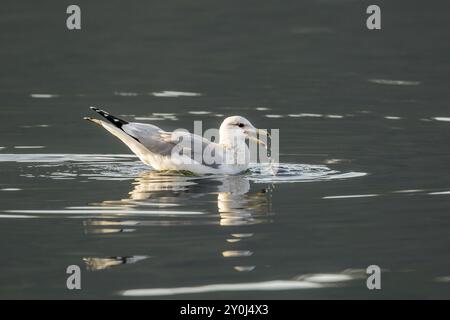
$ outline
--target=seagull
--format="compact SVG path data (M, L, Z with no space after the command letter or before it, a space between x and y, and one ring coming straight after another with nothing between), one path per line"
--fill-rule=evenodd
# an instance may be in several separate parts
M106 121L84 116L84 119L101 126L119 139L130 148L133 153L144 163L157 170L163 171L186 171L197 175L216 174L234 175L241 173L247 169L250 161L250 151L244 140L254 141L258 144L266 146L264 142L258 139L258 134L270 136L266 130L256 128L245 118L241 116L235 116L227 117L222 123L219 130L219 143L213 142L198 135L182 130L176 130L170 133L152 124L129 122L112 115L108 112L95 107L90 108L106 119Z

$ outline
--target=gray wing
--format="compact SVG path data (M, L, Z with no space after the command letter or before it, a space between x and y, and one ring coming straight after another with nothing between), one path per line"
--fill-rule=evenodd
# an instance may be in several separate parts
M135 139L153 153L165 156L170 156L173 152L182 153L190 157L195 160L201 160L202 164L210 167L217 168L224 162L219 151L220 145L210 141L200 136L187 132L188 131L177 130L173 132L167 132L154 125L148 124L131 122L126 124L121 127L123 131ZM204 157L203 157L204 153L215 156L215 163L209 163L212 161L205 161Z
M201 159L202 164L210 167L217 168L223 163L221 146L202 137L185 131L177 130L173 132L167 132L154 125L141 123L129 122L115 116L104 110L94 107L89 107L93 110L108 120L111 124L91 118L86 119L100 124L130 147L134 153L142 156L146 150L158 155L169 156L175 151L189 156L195 160ZM205 163L203 155L205 150L210 155L214 155L215 162L211 163L210 158Z
M158 127L150 124L138 123L131 122L121 127L123 131L135 139L147 148L151 152L165 156L170 155L174 146L172 143L168 143L161 138L164 131Z

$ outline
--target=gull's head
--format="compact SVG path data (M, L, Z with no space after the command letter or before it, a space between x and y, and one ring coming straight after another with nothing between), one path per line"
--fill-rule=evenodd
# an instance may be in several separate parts
M267 135L267 131L255 128L250 121L245 118L241 116L232 116L225 119L222 123L220 127L220 136L222 141L228 140L227 137L234 137L238 139L243 139L247 138L261 144L265 145L266 144L257 138L258 133L261 134Z

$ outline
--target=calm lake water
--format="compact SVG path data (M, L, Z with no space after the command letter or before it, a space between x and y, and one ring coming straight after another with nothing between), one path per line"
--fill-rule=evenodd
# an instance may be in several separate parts
M77 1L82 11L82 31L67 31L65 3L3 0L0 15L0 249L0 298L192 298L349 299L450 298L450 77L450 26L448 1L377 1L382 10L382 31L368 31L365 26L367 1L231 1L161 2ZM245 175L226 177L188 177L159 175L138 161L126 147L108 133L82 120L93 104L131 121L154 123L168 130L179 128L193 129L193 120L204 120L203 128L218 127L224 116L239 114L248 118L259 128L280 128L280 173L273 178L256 165ZM382 290L367 290L365 270L371 264L382 268ZM78 264L82 274L82 290L66 289L66 267Z

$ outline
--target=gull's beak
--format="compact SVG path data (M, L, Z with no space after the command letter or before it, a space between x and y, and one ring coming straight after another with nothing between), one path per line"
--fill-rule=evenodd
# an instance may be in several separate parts
M270 133L267 130L263 129L256 129L257 132L259 136L264 136L262 135L266 136L271 137Z
M249 140L255 141L255 142L264 146L265 148L267 144L259 139L258 140L258 135L260 136L264 135L265 136L269 136L270 138L270 134L264 129L258 129L254 128L253 130L249 131L245 131Z

